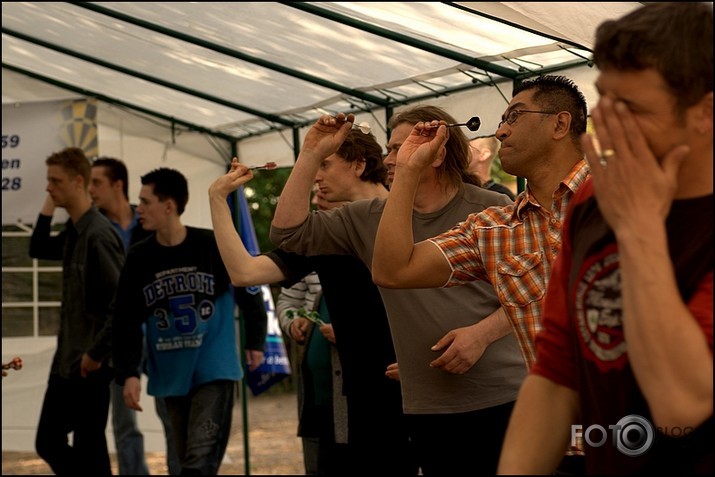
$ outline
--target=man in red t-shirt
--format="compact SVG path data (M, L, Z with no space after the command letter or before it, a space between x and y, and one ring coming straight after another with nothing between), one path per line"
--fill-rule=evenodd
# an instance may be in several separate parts
M515 474L550 473L560 461L565 444L582 436L588 474L635 473L659 473L682 475L713 472L713 140L713 12L711 4L648 4L616 21L607 21L597 29L593 60L601 72L595 84L602 98L592 114L599 147L597 152L594 139L585 135L582 140L592 175L574 197L564 226L562 251L552 269L544 308L543 331L537 337L537 359L519 394L502 451L498 473Z

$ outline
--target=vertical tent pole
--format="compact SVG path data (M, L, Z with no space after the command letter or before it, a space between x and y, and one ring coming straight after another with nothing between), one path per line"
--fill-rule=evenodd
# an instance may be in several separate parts
M248 367L245 358L245 342L246 344L244 318L241 310L239 310L239 332L240 336L239 345L239 355L244 368L244 375L241 384L240 392L241 396L244 451L244 459L245 475L250 475L250 461L249 438L248 414L247 401L247 383ZM233 214L234 225L240 236L240 211L238 205L238 199L237 195L243 189L238 189L230 197ZM231 157L238 157L237 146L236 141L231 141ZM227 169L230 170L230 163Z

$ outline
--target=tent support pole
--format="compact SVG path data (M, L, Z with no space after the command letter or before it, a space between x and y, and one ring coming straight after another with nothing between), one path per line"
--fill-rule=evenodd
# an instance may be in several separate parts
M247 388L248 366L246 362L245 343L246 343L244 317L242 313L239 313L239 331L240 335L239 346L239 356L244 368L244 375L241 384L240 392L241 396L243 434L245 475L250 475L250 457L248 415ZM232 196L234 225L238 231L240 222L238 202L236 196L239 192L238 188ZM237 142L231 141L231 157L238 157ZM230 170L230 163L227 168Z
M294 159L294 163L297 161L300 150L301 145L300 144L299 128L295 127L294 126L292 130L293 134L293 139Z

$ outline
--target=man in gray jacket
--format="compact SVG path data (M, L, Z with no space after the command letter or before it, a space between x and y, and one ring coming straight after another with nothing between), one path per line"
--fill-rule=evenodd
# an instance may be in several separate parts
M53 359L36 436L36 450L57 475L112 475L105 434L110 398L109 384L114 374L108 365L111 337L111 320L115 291L126 254L122 240L108 220L92 205L87 190L90 179L90 164L81 148L70 147L47 157L47 198L39 215L30 243L30 257L62 260L62 304L56 352ZM55 238L50 236L52 218L56 206L65 208L70 218L61 234ZM74 433L72 445L67 442L70 432Z

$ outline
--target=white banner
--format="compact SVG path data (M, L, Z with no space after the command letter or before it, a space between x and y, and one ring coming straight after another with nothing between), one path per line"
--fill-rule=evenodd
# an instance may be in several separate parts
M81 147L89 157L96 156L98 152L96 116L97 107L95 100L64 100L62 101L10 104L3 104L2 109L2 224L7 225L19 222L26 224L34 223L46 196L46 158L53 153L70 146ZM60 215L56 214L55 219L60 219Z

